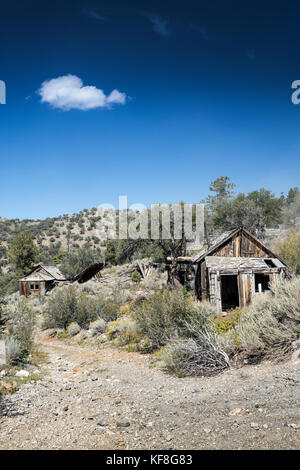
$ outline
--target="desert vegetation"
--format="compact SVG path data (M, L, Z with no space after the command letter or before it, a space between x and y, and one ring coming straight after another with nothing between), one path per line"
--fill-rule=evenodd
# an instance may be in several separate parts
M212 305L206 302L195 303L193 296L184 289L174 289L165 285L160 288L141 286L141 291L127 289L126 292L119 287L116 295L112 292L100 293L96 288L97 284L91 281L81 288L73 286L61 287L48 298L43 308L43 327L54 329L58 337L71 339L80 344L95 344L99 346L111 343L115 346L146 354L152 354L171 373L179 376L194 375L213 375L222 371L234 364L242 364L246 360L250 363L256 363L264 359L283 360L292 353L293 344L300 336L300 278L296 277L290 280L283 280L271 286L271 295L258 297L250 306L233 310L225 316L218 315ZM134 287L136 283L130 279L130 284Z
M95 208L77 214L39 221L0 220L0 229L3 235L1 249L3 274L0 278L0 328L5 333L9 361L17 363L29 357L33 349L36 324L41 328L54 330L57 336L68 341L93 342L98 345L109 342L116 346L153 355L163 363L168 371L180 375L208 375L221 372L240 360L258 361L264 358L284 358L291 352L293 343L299 338L299 308L300 302L299 261L300 257L299 218L300 197L298 188L291 188L287 195L278 197L264 188L245 194L235 194L235 186L228 177L222 176L211 183L210 193L204 201L208 234L214 234L243 225L256 235L266 236L266 228L275 228L282 223L272 242L272 248L289 264L293 278L271 286L271 296L261 296L249 307L228 312L226 316L218 315L209 303L194 303L193 292L174 284L167 285L165 271L159 269L149 278L143 278L134 261L144 259L163 262L170 255L174 258L186 254L185 240L113 240L104 243L98 238L96 228L101 221ZM101 283L90 281L83 285L70 285L57 288L42 299L16 299L17 281L38 262L57 264L67 278L71 278L91 264L102 260L106 265ZM130 275L125 278L124 273L131 265Z

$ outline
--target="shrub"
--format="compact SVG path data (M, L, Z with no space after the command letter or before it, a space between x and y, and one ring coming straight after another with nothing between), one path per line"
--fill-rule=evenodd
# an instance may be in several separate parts
M28 301L28 300L23 298L19 300L15 305L7 308L7 316L8 320L7 325L9 334L21 343L22 347L29 351L31 351L33 345L34 335L34 330L36 322L36 315Z
M271 297L260 297L243 313L238 324L224 335L221 336L221 340L228 353L233 353L241 351L245 353L249 356L256 356L260 357L264 356L281 357L291 350L291 344L300 336L300 278L296 278L292 280L283 280L271 285L271 289L274 295Z
M100 333L104 333L106 331L106 327L107 325L106 321L100 318L100 319L95 320L95 321L90 323L89 328L89 329L91 332L92 336L95 336Z
M65 329L72 321L76 321L76 317L78 306L78 300L74 286L68 286L57 290L53 296L52 295L48 302L48 307L45 320L45 328L60 328Z
M77 292L74 286L60 288L49 300L44 325L47 328L61 328L65 329L73 321L78 323L81 328L87 328L91 321L95 320L100 316L104 303L102 297L92 298L82 292Z
M165 362L167 369L181 376L190 375L212 375L222 371L229 367L229 358L219 345L215 334L207 329L200 328L197 333L197 338L181 339L173 339L164 349L160 355L161 359Z
M300 274L300 232L296 230L290 230L287 234L285 238L277 243L274 248L279 255L287 262L289 266L295 273Z
M214 323L217 334L221 334L225 333L231 329L238 323L242 313L241 307L240 309L239 307L232 312L232 313L225 317L223 317L219 315L214 318L213 319L213 323Z
M100 313L102 308L102 298L92 298L85 294L82 293L77 296L77 303L76 320L82 328L87 328L92 321L96 320Z
M104 303L104 304L101 311L101 318L103 318L107 322L116 320L118 316L119 308L120 308L118 303L117 303L112 299L107 299Z
M118 334L121 345L122 344L127 344L138 339L137 336L137 326L135 321L131 319L121 318L118 319L109 323L107 331L108 338L111 340L115 338Z
M199 325L205 322L207 317L214 311L208 304L201 304L196 307L191 298L187 298L182 291L172 290L167 289L165 290L156 292L146 300L136 303L133 308L134 312L134 318L142 336L147 336L156 349L167 344L170 338L177 335L181 336L185 336L189 333L187 329L187 324L193 320L197 320Z
M70 337L72 337L76 335L80 332L81 329L77 322L72 322L67 328L67 332Z
M23 360L27 357L28 353L28 351L22 344L19 340L12 336L11 336L7 338L5 343L6 347L6 356L7 362L11 364L15 364Z
M131 312L130 306L128 305L121 305L120 310L120 314L123 315L129 315Z
M133 272L131 276L131 280L136 283L139 283L141 281L142 277L140 273L138 273L140 272L136 270L134 271Z

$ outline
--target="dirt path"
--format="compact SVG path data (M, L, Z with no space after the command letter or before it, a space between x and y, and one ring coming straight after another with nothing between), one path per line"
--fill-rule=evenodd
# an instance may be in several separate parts
M39 382L24 385L16 394L6 397L0 403L0 449L294 449L299 448L300 415L299 402L300 366L290 362L278 365L266 364L228 371L215 378L187 378L181 379L167 375L156 366L151 366L151 358L134 353L127 353L112 348L95 351L85 348L69 346L56 340L43 339L43 349L49 354L49 362L43 366L46 376Z

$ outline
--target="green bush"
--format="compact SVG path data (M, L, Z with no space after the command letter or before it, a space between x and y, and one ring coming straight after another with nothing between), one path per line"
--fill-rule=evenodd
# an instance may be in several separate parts
M239 307L232 312L232 313L225 317L219 315L212 319L215 326L216 331L219 335L225 333L234 327L239 321L242 313L242 309Z
M139 334L137 330L137 326L135 321L129 318L121 317L114 321L108 323L107 336L111 340L117 337L120 345L123 345L138 341L140 338Z
M71 322L76 321L77 317L78 307L78 298L74 286L69 286L60 288L49 298L46 314L45 323L45 328L58 328L65 329Z
M83 293L80 293L77 298L77 305L76 320L82 328L86 328L87 329L90 323L98 318L102 310L102 298L100 297L93 298Z
M197 306L193 302L191 298L185 296L183 291L166 289L166 290L156 292L146 300L139 302L133 306L134 315L137 325L142 336L147 336L156 349L164 346L171 338L178 335L184 337L190 334L186 325L195 321L200 325L207 323L207 317L211 315L214 310L210 305L204 303Z
M119 312L120 304L114 300L109 298L105 300L103 305L99 316L100 316L107 322L113 321L117 319Z
M142 277L140 273L138 273L140 272L136 270L132 273L131 278L131 280L136 283L139 283L141 281Z
M7 324L9 335L16 339L21 343L22 347L29 351L31 351L33 345L34 337L34 330L36 323L36 316L28 300L22 297L16 304L12 306L8 306L6 312L6 316L8 319Z
M116 318L118 313L119 307L110 299L106 300L101 296L92 297L81 291L76 289L72 284L71 286L60 288L49 298L45 316L44 326L47 328L60 328L65 329L71 322L77 322L81 328L88 328L90 323L100 318L109 321Z

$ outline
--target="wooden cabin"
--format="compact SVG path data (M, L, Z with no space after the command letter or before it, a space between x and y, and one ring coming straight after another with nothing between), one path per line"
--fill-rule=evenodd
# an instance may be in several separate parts
M40 264L40 265L35 266L33 270L29 274L23 278L19 280L19 291L20 295L24 295L26 297L30 295L45 295L49 291L59 284L66 282L66 279L56 266L45 266Z
M243 307L247 305L257 296L270 290L270 282L285 277L289 272L286 262L275 254L245 228L241 227L229 233L224 234L215 241L213 245L197 254L191 263L196 264L195 279L195 295L197 300L209 300L211 304L215 305L218 313L233 309L239 306Z

